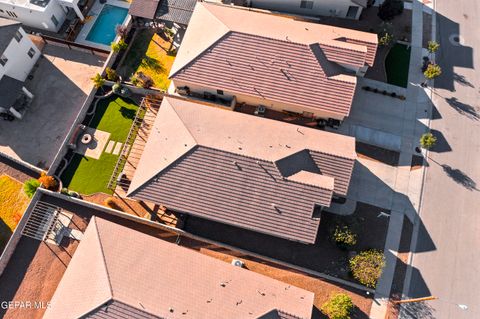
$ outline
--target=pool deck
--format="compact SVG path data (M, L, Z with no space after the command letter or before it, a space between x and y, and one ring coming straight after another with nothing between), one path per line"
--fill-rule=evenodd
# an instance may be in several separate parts
M102 4L97 0L89 12L86 18L86 21L84 25L77 36L75 42L97 48L110 51L111 49L110 45L106 45L86 40L89 33L96 21L103 8L106 4L124 8L128 9L130 7L130 3L126 1L114 0L109 0L104 4ZM122 24L124 24L127 20L129 16L128 13L126 17ZM113 40L116 41L118 36ZM115 26L112 27L115 28Z

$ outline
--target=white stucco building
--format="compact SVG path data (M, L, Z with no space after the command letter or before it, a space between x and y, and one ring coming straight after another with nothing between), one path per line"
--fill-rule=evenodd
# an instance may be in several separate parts
M85 20L78 6L78 0L0 0L0 17L18 21L25 25L30 27L49 31L56 32L60 29L70 10L73 10L80 20Z
M20 109L26 104L22 102L29 102L34 96L22 85L40 56L41 52L32 41L22 28L20 23L12 20L0 18L0 111L3 112L9 111L13 116L21 118Z
M252 7L257 8L302 15L309 16L332 16L344 18L359 19L362 9L366 7L368 2L367 0L247 0L247 4Z

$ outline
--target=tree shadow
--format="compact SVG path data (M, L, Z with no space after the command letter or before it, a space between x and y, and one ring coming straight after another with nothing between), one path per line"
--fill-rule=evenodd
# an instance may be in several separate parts
M424 301L422 302L415 302L403 304L402 308L403 310L402 314L402 318L409 319L432 319L436 318L435 314L434 313L435 311L431 305Z
M123 105L120 109L121 116L127 119L134 119L136 112L136 110L124 107Z
M468 86L469 87L474 88L474 85L465 78L465 76L459 74L454 72L453 75L453 80L458 83L464 86Z
M457 183L463 186L467 189L471 191L476 190L474 191L479 191L479 189L478 189L475 181L459 169L455 169L450 166L446 164L442 164L441 166L446 174L451 178Z
M143 57L140 63L140 65L146 68L151 69L157 72L162 72L162 74L166 70L162 62L157 59L148 56L144 56L146 57Z
M434 146L430 149L432 152L441 153L448 152L452 151L452 149L445 137L440 131L436 130L431 130L431 132L436 138L436 142Z
M471 119L475 120L479 120L480 116L477 112L476 108L470 105L460 102L456 97L452 97L450 98L446 98L445 101L453 108L459 113L466 116Z

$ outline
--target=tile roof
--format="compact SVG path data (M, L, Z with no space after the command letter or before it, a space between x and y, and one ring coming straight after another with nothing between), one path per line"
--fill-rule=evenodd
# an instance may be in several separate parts
M197 0L161 0L160 6L158 8L155 14L155 18L161 20L170 21L185 25L188 25L194 9Z
M162 204L174 210L281 237L309 243L314 243L320 219L312 217L314 205L329 206L333 193L346 194L356 156L354 138L202 105L191 101L166 96L163 101L129 189L128 196L141 200Z
M158 7L159 1L160 0L133 0L130 6L129 10L129 14L133 16L140 17L148 19L152 19L155 17L155 13Z
M93 216L81 241L61 280L52 299L50 308L46 310L44 318L66 319L73 318L142 318L146 319L161 318L258 318L272 310L279 310L280 313L293 314L299 318L310 318L313 306L313 293L226 263L143 233Z
M197 5L170 73L171 78L224 90L237 94L243 94L269 100L301 106L347 116L349 113L356 84L356 77L342 73L338 64L344 64L360 67L373 64L377 45L377 36L374 34L319 24L300 21L274 15L201 2Z
M14 36L16 32L19 28L21 24L20 22L3 18L0 18L0 56L4 52L10 43Z

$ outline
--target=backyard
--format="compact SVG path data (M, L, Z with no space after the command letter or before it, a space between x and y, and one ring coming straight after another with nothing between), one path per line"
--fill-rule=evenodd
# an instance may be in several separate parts
M7 175L0 175L0 252L1 252L21 218L22 215L28 204L29 199L23 191L23 184Z
M110 134L103 146L99 145L101 154L97 159L77 153L75 153L68 166L61 176L63 186L85 195L101 192L109 194L113 192L107 188L108 183L115 167L121 148L127 137L139 106L132 101L117 96L113 96L102 100L98 104L95 113L88 126L90 127Z
M136 36L132 45L127 53L127 57L117 71L122 75L124 79L130 79L136 72L141 72L149 77L153 80L153 87L164 90L167 90L170 83L168 76L175 57L175 52L171 50L172 44L172 40L162 32L158 33L148 29L139 32Z
M408 78L410 58L410 53L411 49L405 45L397 43L390 50L386 58L385 62L385 66L387 77L387 82L391 84L406 88L408 83Z

